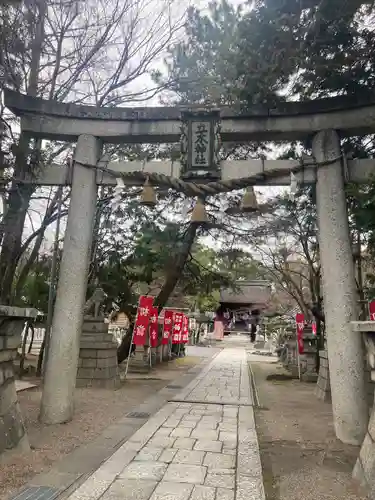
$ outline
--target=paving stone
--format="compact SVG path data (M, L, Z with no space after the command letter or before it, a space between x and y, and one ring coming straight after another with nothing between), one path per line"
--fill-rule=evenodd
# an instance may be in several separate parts
M235 457L232 455L226 455L222 453L217 453L207 452L203 464L209 468L220 469L230 469L234 468L235 464Z
M174 443L173 446L173 448L181 449L192 450L196 442L196 439L190 438L177 438Z
M178 427L181 428L187 428L192 429L196 427L197 426L197 422L193 421L186 421L182 420Z
M206 405L206 408L209 409L214 410L214 411L222 413L224 407L222 405L218 404L209 404L211 405Z
M234 470L230 470L231 473L225 473L222 471L208 472L205 480L204 485L208 486L224 488L234 489L235 485L235 477L233 471ZM247 500L254 498L254 500L259 500L255 497L249 496Z
M206 410L204 409L196 409L194 408L190 410L190 414L193 415L198 416L202 416L206 414Z
M238 418L234 418L223 416L222 421L223 424L226 425L233 425L237 427L238 422L237 419Z
M189 437L191 433L192 432L190 428L182 427L177 427L171 432L170 436L173 437L177 438L184 437Z
M210 408L211 409L205 410L204 417L205 415L205 417L214 419L219 418L221 419L223 415L221 411L214 410ZM213 405L209 405L210 407Z
M219 415L220 416L203 416L201 419L200 424L216 424L221 423L222 419L223 418Z
M200 416L187 414L181 419L181 423L184 422L189 421L194 422L198 422L200 421L202 417Z
M225 408L224 406L223 412L224 416L232 417L237 417L238 415L238 408L232 407L230 407L226 406Z
M182 483L203 484L206 476L207 468L202 466L185 464L175 464L173 463L169 465L164 477L164 481L168 481Z
M147 446L143 447L133 460L138 461L157 461L163 451L163 448L155 448Z
M176 438L172 437L162 436L155 436L150 439L147 443L149 447L158 448L172 448Z
M237 441L232 440L230 441L224 441L223 444L223 448L234 450L236 450L237 446Z
M222 453L229 455L236 455L237 453L237 451L235 447L232 449L223 446Z
M220 432L219 435L219 439L224 442L237 442L237 433L235 432Z
M221 424L218 424L218 429L223 432L227 432L236 433L237 431L237 425L223 423L219 423Z
M120 475L120 477L131 479L143 479L160 481L164 474L167 469L168 465L160 462L148 461L150 462L142 461L133 462L128 465Z
M183 416L188 413L189 413L191 407L180 407L175 410L175 411L172 415L172 417L175 416L179 418Z
M218 438L218 434L219 434L217 430L211 430L207 429L199 430L194 429L191 434L192 439L193 438L207 440L217 440Z
M198 440L194 446L194 450L210 452L216 452L220 453L222 450L223 443L221 441L213 440Z
M194 489L191 497L190 500L215 500L215 497L216 489L212 487L204 486L199 486L201 485L197 486L194 486ZM217 497L217 500L223 500L219 497Z
M230 489L224 488L217 488L217 497L216 495L217 500L234 500L235 496L235 491ZM249 496L248 500L253 500ZM254 500L258 500L259 499L254 499Z
M223 475L229 475L233 476L234 475L236 471L232 468L233 469L212 468L207 469L209 470L210 474Z
M205 451L197 451L185 450L179 449L173 460L173 463L183 463L197 465L201 465L203 461L205 455Z
M218 423L216 422L203 422L201 421L196 427L195 429L198 431L202 431L204 432L207 430L216 430L218 427Z
M172 462L173 459L178 450L176 449L169 448L164 450L158 460L158 461L168 463Z
M172 428L166 427L162 427L158 429L153 436L153 437L168 436L169 436L172 430Z
M194 485L188 484L184 484L173 482L162 481L157 487L152 495L150 500L188 500L191 494Z
M173 428L177 427L181 420L182 419L169 419L164 422L163 427L172 428Z
M114 482L104 494L101 498L101 500L149 500L152 493L157 485L156 481L141 480L127 479L118 479L114 481Z

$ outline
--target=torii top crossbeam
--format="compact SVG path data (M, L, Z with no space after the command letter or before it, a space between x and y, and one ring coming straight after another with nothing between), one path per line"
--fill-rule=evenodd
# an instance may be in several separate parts
M30 97L7 89L5 93L5 104L12 112L21 117L21 129L34 137L59 140L74 141L82 134L94 135L105 142L116 143L172 143L180 141L181 131L181 112L190 108L174 107L111 108L99 108L91 106L82 106ZM353 136L369 134L375 132L375 95L371 99L362 96L350 97L344 96L300 102L287 102L272 108L254 106L250 111L238 112L226 107L220 109L221 127L221 139L225 142L242 142L264 140L274 141L283 140L302 140L321 130L331 129L338 130L342 136Z

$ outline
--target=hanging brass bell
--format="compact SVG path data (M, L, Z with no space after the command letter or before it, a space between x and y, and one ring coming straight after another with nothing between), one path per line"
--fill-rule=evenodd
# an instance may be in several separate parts
M156 194L154 189L152 185L150 184L148 176L145 181L141 195L140 204L146 206L152 207L156 206L157 202Z
M209 220L207 214L205 206L203 202L199 197L193 209L191 217L191 222L203 224L208 223Z
M253 186L249 186L246 190L245 192L242 200L240 206L241 211L247 213L252 213L258 211L258 204L255 192Z

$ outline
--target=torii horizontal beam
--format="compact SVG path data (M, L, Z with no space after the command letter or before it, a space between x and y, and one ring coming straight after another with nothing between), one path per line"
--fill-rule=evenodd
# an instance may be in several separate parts
M7 89L5 93L5 104L12 112L21 117L22 130L34 137L64 141L76 141L81 134L93 135L108 143L176 143L180 141L181 112L192 108L185 107L106 108L60 103L56 101L49 101L24 95ZM221 108L221 137L224 142L244 143L254 141L303 140L322 130L333 129L339 131L341 136L354 136L375 133L375 96L370 99L362 96L354 97L343 96L300 102L291 102L283 103L273 108L254 106L250 111L238 112L227 107Z
M291 171L299 166L301 162L293 160L242 160L237 161L223 161L221 165L223 181L238 179L265 174L264 180L257 182L257 185L265 185L284 186L290 184L290 176L285 174L286 169ZM102 170L107 168L118 173L119 175L133 172L156 173L176 178L180 178L180 163L168 161L151 161L144 164L138 161L124 162L98 162L99 169L96 176L98 185L105 185L112 186L116 185L116 178ZM23 182L39 185L70 185L72 177L71 168L65 165L52 164L33 177L28 178ZM365 183L375 171L375 159L356 159L347 161L347 182L360 183ZM306 165L301 172L296 173L297 182L302 185L314 184L316 180L316 169L311 164L313 159L305 158ZM273 171L280 168L281 177L266 178L267 172ZM128 180L124 177L124 184L139 185L144 182L134 179Z

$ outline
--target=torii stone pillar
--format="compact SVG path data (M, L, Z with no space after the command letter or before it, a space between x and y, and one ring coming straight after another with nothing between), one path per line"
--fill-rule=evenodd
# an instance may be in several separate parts
M350 241L342 162L340 157L341 153L339 138L335 130L326 130L317 133L313 141L313 153L318 163L338 158L337 161L325 166L318 166L316 190L320 253L322 272L324 305L326 321L327 341L330 375L334 424L337 437L344 443L360 445L365 435L368 421L368 410L364 374L364 352L361 337L352 333L350 322L357 319L357 312L354 268L352 258L352 250Z
M40 419L45 423L50 424L65 423L73 418L74 400L80 341L87 284L87 279L91 250L93 227L96 208L97 190L95 169L82 165L96 165L101 151L100 142L96 137L89 135L80 135L78 140L74 157L73 175L71 196L56 298L52 327L48 360L46 368L41 406Z

